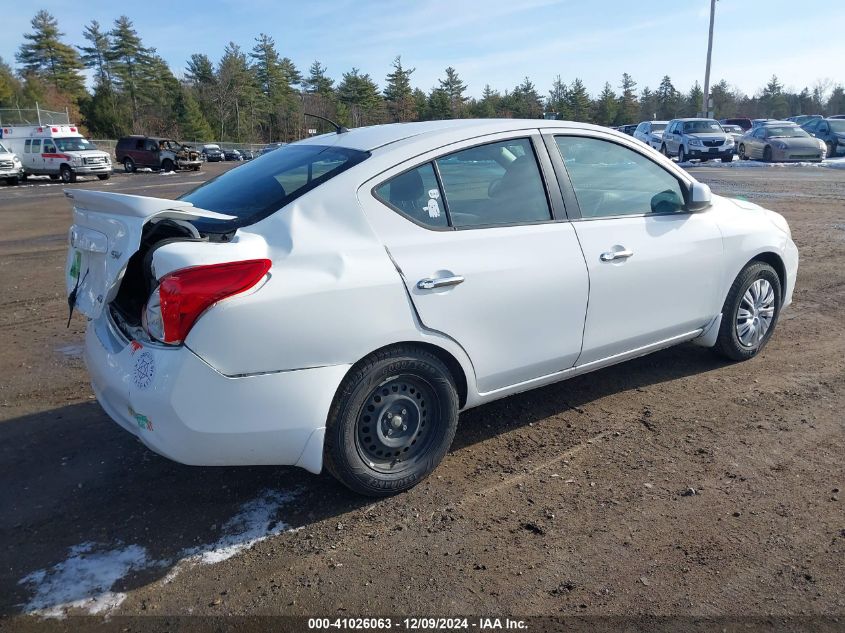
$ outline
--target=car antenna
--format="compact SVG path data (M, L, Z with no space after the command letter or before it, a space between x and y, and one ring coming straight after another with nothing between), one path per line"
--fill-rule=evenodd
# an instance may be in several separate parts
M342 126L327 118L322 116L310 113L305 112L304 115L322 120L327 122L333 126L337 134L341 134L349 131L346 127Z

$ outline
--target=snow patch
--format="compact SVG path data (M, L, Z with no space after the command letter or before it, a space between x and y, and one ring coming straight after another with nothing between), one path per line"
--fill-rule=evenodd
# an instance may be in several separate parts
M826 159L821 162L792 162L788 163L776 162L765 162L749 160L740 160L735 158L731 163L722 163L719 161L697 162L687 161L677 164L681 167L686 168L694 167L699 168L740 168L744 169L767 168L821 167L835 169L845 169L845 157Z
M33 587L33 597L22 607L25 613L50 618L64 618L70 608L81 609L90 614L107 614L119 606L126 598L126 594L113 592L112 587L131 572L167 565L167 561L150 560L144 547L137 545L124 546L111 549L98 549L96 544L88 542L70 548L67 559L48 569L37 570L22 578L19 584ZM243 504L238 512L222 525L220 537L213 543L184 549L162 580L162 584L169 584L184 570L195 565L214 564L227 560L256 544L290 529L289 525L277 517L280 510L296 496L296 492L285 492L266 490L256 498Z
M22 609L27 613L49 618L64 618L70 608L83 609L92 614L107 613L121 604L126 597L123 593L111 592L113 585L132 571L149 566L145 547L134 545L95 552L95 543L87 542L70 548L68 558L50 568L34 571L20 580L19 584L34 586L34 595Z

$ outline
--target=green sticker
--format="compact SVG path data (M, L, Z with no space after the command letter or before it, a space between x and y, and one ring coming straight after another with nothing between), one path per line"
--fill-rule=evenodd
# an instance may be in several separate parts
M80 274L81 264L81 252L76 250L70 272L70 276L74 279L78 279Z

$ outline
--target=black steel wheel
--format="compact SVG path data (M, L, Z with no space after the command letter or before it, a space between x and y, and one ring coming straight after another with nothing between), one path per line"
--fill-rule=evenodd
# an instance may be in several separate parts
M429 475L444 457L453 439L457 424L459 403L454 380L449 370L438 357L424 349L407 346L399 346L372 354L357 364L341 384L328 419L325 443L325 463L328 470L342 483L356 492L371 496L385 496L409 489Z

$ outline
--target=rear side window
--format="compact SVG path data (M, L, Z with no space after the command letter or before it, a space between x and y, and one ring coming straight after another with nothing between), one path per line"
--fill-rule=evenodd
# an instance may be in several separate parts
M41 140L39 139L35 139L33 140L32 141L32 153L40 153L41 151Z
M468 227L507 224L517 224L547 221L551 220L551 213L537 160L530 139L514 139L474 147L437 159L436 163L440 174L447 206L454 227Z
M28 139L25 141L24 152L25 153L31 153L31 141L32 140Z
M447 228L449 223L443 208L440 191L432 163L427 163L421 166L403 173L377 187L374 192L378 198L417 223L436 228Z
M268 153L223 174L198 187L180 198L200 208L234 216L237 220L229 222L199 220L195 222L200 229L214 232L216 227L222 231L229 231L237 227L254 223L273 213L300 196L364 160L369 156L369 152L345 148L305 144L290 144Z

